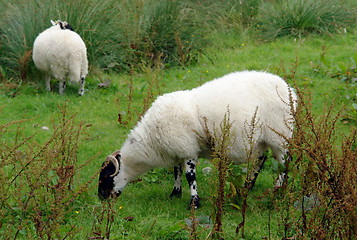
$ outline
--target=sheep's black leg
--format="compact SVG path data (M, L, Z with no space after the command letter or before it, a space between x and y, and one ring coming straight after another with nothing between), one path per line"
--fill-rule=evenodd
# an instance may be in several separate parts
M81 77L79 90L78 93L81 97L84 93L85 78L83 77Z
M46 75L45 79L46 77L46 90L49 91L51 90L50 81L51 78L50 75Z
M267 156L263 155L261 156L260 156L253 167L252 172L249 177L247 182L245 183L245 187L247 187L249 189L253 188L255 184L255 183L260 171L262 168L267 158Z
M174 173L175 181L173 190L171 194L170 193L170 198L175 197L181 198L182 194L182 189L181 185L182 181L182 172L183 174L182 164L179 165L174 167Z
M63 94L66 87L66 80L60 80L59 85L59 94L62 95Z
M199 207L200 205L199 199L197 191L196 174L196 167L197 159L190 159L185 162L185 170L186 178L188 182L190 188L191 196L190 209L193 204L195 209Z

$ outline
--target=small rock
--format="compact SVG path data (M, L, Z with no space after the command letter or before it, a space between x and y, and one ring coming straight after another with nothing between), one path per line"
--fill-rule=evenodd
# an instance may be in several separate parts
M106 88L110 86L111 82L111 80L107 79L103 82L105 83L101 82L99 83L98 86L100 88Z
M124 220L129 221L133 221L134 219L134 217L132 216L131 216L124 217Z
M318 195L315 193L314 193L309 196L304 196L303 198L304 210L307 211L312 210L312 209L320 206L320 201ZM302 201L295 201L294 204L294 208L297 209L302 210Z
M206 167L202 169L203 174L206 175L210 174L212 170L211 167Z
M212 221L210 217L205 215L201 215L201 216L196 217L196 220L199 226L206 228L211 228L213 225ZM192 226L192 220L191 218L187 218L184 220L187 226L190 227Z

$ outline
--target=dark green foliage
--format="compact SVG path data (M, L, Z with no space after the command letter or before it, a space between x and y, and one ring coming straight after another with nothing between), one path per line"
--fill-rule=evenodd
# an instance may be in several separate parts
M99 1L90 0L68 1L41 0L12 1L1 1L0 6L0 80L16 78L17 82L26 80L28 76L35 77L38 73L31 60L33 42L37 35L50 26L50 19L68 21L83 39L87 46L90 66L96 66L106 71L111 70L118 72L129 72L134 68L137 72L143 66L154 66L158 60L165 67L178 65L185 66L196 63L200 54L205 53L206 49L212 42L212 36L217 33L222 34L233 32L239 35L246 31L252 34L257 33L268 40L283 36L299 37L313 33L331 33L348 30L356 24L356 5L352 3L346 4L341 0L315 1L310 0L266 1L261 0L247 1L226 0L214 1L174 1L170 0L150 1L109 0Z
M299 37L314 33L328 33L328 34L340 31L340 32L356 23L356 16L355 12L357 5L348 6L343 1L337 0L289 0L285 1L277 0L275 1L267 1L260 6L258 20L260 31L264 39L271 40L278 37L286 36Z

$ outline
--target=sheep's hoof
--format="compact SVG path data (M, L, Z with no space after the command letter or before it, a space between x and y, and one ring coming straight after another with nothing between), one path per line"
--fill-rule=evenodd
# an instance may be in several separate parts
M200 199L198 195L194 195L196 196L191 196L190 207L189 205L189 210L196 209L200 207Z
M183 189L179 188L174 187L174 188L171 194L170 193L170 198L176 197L177 198L181 198L182 196L182 190Z

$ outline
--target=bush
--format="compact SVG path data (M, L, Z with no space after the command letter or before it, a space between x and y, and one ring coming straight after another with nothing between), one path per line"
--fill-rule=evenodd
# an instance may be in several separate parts
M296 88L300 106L294 114L295 121L294 136L289 141L289 151L293 156L292 164L288 167L289 173L289 181L282 195L277 195L273 193L276 200L274 207L281 217L279 230L284 239L288 239L293 236L297 239L354 239L357 234L356 227L357 214L356 210L357 198L357 179L355 163L357 157L356 144L357 130L352 128L350 134L341 138L336 135L337 125L341 118L339 113L334 113L334 104L327 107L321 116L315 116L311 111L311 97L306 89Z
M356 16L354 13L355 7L351 9L342 1L338 0L294 0L282 1L278 0L276 1L268 1L262 4L259 9L258 20L261 33L264 39L271 40L278 37L287 36L298 37L313 33L333 33L349 26L353 26Z

